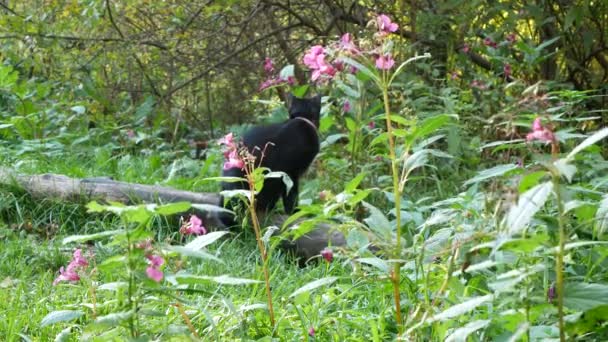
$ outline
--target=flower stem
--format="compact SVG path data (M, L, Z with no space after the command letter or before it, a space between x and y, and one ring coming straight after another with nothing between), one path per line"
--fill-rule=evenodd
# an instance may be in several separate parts
M393 182L393 188L395 208L396 224L396 240L393 258L397 259L401 259L401 210L400 206L401 198L401 192L399 186L399 175L397 167L397 161L395 149L395 144L392 132L392 125L388 92L388 85L385 81L382 88L388 139L389 143L389 156L391 160L391 170ZM403 328L402 324L403 322L401 313L400 296L400 270L401 264L395 261L393 270L391 273L391 279L393 287L395 306L395 316L399 332L400 334ZM386 79L386 72L383 77Z
M564 312L563 308L564 300L564 278L563 269L564 249L566 241L564 209L564 206L562 200L560 188L559 175L553 175L553 184L557 202L558 212L559 243L556 255L556 286L558 310L558 323L560 334L560 342L566 341L565 335Z
M263 265L262 263L267 299L270 319L272 327L274 328L275 322L270 285L268 265L268 256L267 251L262 240L261 231L255 207L255 192L253 179L249 181L250 187L250 200L249 209L256 238L256 239L262 258ZM253 173L249 173L250 176Z

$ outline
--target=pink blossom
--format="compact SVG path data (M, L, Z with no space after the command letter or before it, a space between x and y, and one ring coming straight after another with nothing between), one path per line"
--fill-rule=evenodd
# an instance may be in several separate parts
M488 88L488 86L484 83L481 81L477 80L473 80L471 83L471 87L477 88L481 90L487 90Z
M303 60L304 64L311 69L317 69L318 67L317 60L317 56L323 54L324 54L325 50L322 45L316 45L312 47L311 47L309 51L304 55Z
M189 221L184 223L180 229L180 233L186 235L203 235L207 233L207 231L203 225L202 226L202 221L196 215L192 215Z
M506 36L506 40L511 44L514 44L516 42L517 38L515 33L511 33Z
M53 285L57 285L60 281L67 281L74 282L80 280L80 277L78 273L79 270L88 266L88 262L82 255L81 249L76 249L73 254L73 258L72 259L66 268L61 267L59 271L60 275L53 281Z
M149 255L146 255L146 257L149 261L152 267L159 267L163 265L164 264L164 260L161 256L153 254Z
M394 65L395 61L391 56L390 54L388 55L383 55L379 56L376 60L376 67L381 70L387 70L391 69Z
M326 190L322 190L324 191L319 192L318 196L321 201L325 201L326 200L328 196L328 191Z
M314 327L311 326L308 331L308 335L311 337L314 337L315 335L315 331Z
M470 49L470 48L469 44L465 43L461 49L462 52L465 53L469 53Z
M556 138L553 132L548 128L543 126L540 117L538 117L533 121L532 128L532 132L527 134L526 139L528 142L536 140L547 143L552 143L556 142Z
M139 249L144 249L142 250L148 251L152 250L152 240L150 239L146 239L135 244L135 247Z
M156 282L160 282L162 279L164 275L160 268L163 265L165 261L164 260L161 256L157 255L145 255L148 260L150 264L150 266L146 268L146 273L148 277Z
M328 262L332 262L333 260L333 252L332 250L328 248L324 248L320 253L323 258Z
M227 170L233 168L237 168L241 169L245 166L243 161L238 154L237 150L233 149L228 153L228 157L226 162L224 164L222 169Z
M378 28L381 34L386 34L397 31L398 27L398 25L397 24L392 22L390 18L386 15L382 14L377 17L377 20Z
M232 132L227 134L226 135L218 140L218 144L221 145L235 146L234 145L234 140L233 142L234 137Z
M271 73L274 71L274 64L272 60L268 57L266 57L264 63L264 68L265 72L270 74Z
M347 113L351 111L351 105L349 101L347 100L346 100L343 105L343 112Z
M162 280L164 275L162 271L155 267L151 266L150 266L146 268L146 273L149 278L158 283L159 282Z
M353 42L352 37L350 33L346 33L340 37L340 49L348 53L358 54L359 52L358 48L356 46Z
M368 123L368 128L372 130L374 129L376 125L374 121L372 121Z
M329 63L325 60L326 56L326 52L324 48L320 45L316 45L311 48L305 55L303 59L304 64L312 71L311 79L314 81L320 80L322 77L333 78L337 72L336 68Z
M503 66L503 70L504 76L505 78L509 78L511 76L512 70L511 65L507 63Z
M493 41L490 37L486 37L483 42L484 42L484 45L489 46L493 48L497 48L497 43Z

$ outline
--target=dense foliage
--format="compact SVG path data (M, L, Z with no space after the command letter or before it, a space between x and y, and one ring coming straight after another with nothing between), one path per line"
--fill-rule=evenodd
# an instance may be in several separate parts
M608 318L608 170L606 96L608 80L608 4L604 1L404 1L380 3L369 1L77 1L0 1L0 157L3 167L27 174L51 172L77 177L110 176L123 181L164 185L195 191L215 191L224 160L217 139L233 131L236 137L250 124L284 120L286 93L324 95L320 127L321 151L300 190L301 210L286 221L302 220L295 230L282 228L279 236L250 209L250 222L239 232L210 232L197 217L181 214L191 209L216 210L189 203L126 206L118 203L72 203L32 197L3 179L0 194L0 340L182 340L394 340L607 340ZM278 247L280 238L297 238L321 224L327 224L346 235L346 246L328 246L309 267L301 269ZM250 200L268 175L251 163L246 167L249 190L238 194ZM243 167L248 155L236 153L238 139L224 138L231 150L227 164Z

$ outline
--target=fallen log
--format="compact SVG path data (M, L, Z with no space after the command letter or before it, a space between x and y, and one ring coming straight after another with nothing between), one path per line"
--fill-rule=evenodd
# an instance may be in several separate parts
M140 203L168 203L185 201L195 204L219 205L221 198L219 194L213 193L199 193L175 189L170 187L123 182L104 177L99 177L79 179L57 174L23 175L6 168L0 168L0 184L9 185L16 185L29 193L34 198L48 198L72 202L82 202L93 200L113 201L127 204ZM346 246L346 239L342 233L332 229L328 223L320 223L312 231L293 241L286 241L280 245L304 261L317 256L327 246ZM211 229L225 229L214 213L208 212L203 215L204 224ZM284 215L276 215L269 219L276 226L281 227L288 217ZM293 226L298 225L297 221Z

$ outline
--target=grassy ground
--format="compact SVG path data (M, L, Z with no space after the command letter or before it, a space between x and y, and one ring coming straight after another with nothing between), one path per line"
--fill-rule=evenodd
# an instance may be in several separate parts
M0 193L0 341L48 341L60 336L66 340L122 340L129 334L125 326L111 327L101 324L90 324L97 316L122 311L126 300L124 290L97 290L93 296L84 283L51 285L60 268L69 262L74 245L67 246L60 243L64 237L75 234L88 234L120 228L122 223L113 214L88 214L83 204L63 203L47 200L34 199L14 188L2 187ZM333 263L319 262L305 268L299 268L294 260L277 250L272 255L270 263L271 281L277 319L275 335L281 340L304 340L309 338L309 328L314 328L316 338L323 340L381 340L383 334L391 333L391 303L389 283L366 277L362 272L352 277L352 265L338 257ZM181 302L185 313L202 340L255 340L271 336L266 312L255 305L265 303L264 284L233 286L209 282L195 286L196 293L177 291L161 293L150 291L140 314L140 323L145 336L162 340L189 340L192 336L183 315L175 304ZM85 153L59 158L24 158L18 168L21 172L37 173L54 172L79 177L106 175L127 181L150 183L160 182L181 188L209 190L213 187L197 181L205 175L196 171L206 167L211 175L213 167L202 162L191 163L175 172L173 178L165 182L172 170L156 157L113 156L98 151L93 158L85 158ZM181 271L208 276L230 275L238 278L262 279L259 256L252 232L240 232L211 245L208 251L220 258L224 263L194 259L182 259L169 265L165 271L166 275ZM151 227L157 241L179 242L178 222L172 219L156 218ZM57 310L83 310L85 315L75 320L41 327L41 322L47 314ZM295 290L314 280L329 276L339 277L332 287L325 287L294 297L289 297ZM116 247L101 239L94 246L78 245L84 249L94 250L98 264L118 251ZM92 279L100 285L123 280L125 275L100 272ZM9 156L4 163L15 165Z

